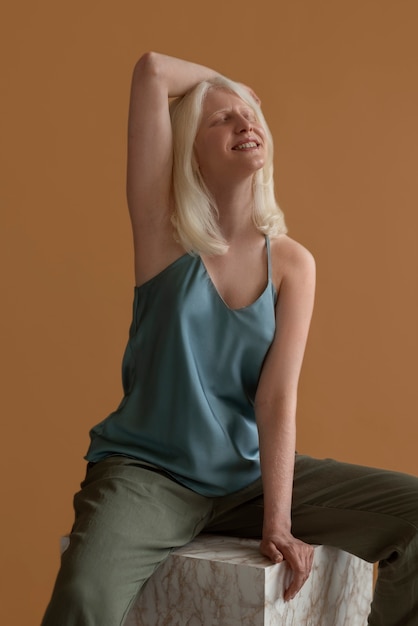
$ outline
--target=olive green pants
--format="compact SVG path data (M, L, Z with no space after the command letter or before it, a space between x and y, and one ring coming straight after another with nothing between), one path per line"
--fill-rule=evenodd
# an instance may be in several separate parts
M140 588L172 549L184 545L202 531L256 538L261 536L263 505L261 482L257 482L232 495L215 498L204 497L182 486L162 473L143 468L136 460L120 457L111 457L89 468L86 478L74 499L75 521L68 548L64 553L52 598L41 626L121 626ZM379 562L379 573L368 623L373 626L418 626L418 478L403 474L296 455L292 521L292 534L309 543L335 546L371 562Z

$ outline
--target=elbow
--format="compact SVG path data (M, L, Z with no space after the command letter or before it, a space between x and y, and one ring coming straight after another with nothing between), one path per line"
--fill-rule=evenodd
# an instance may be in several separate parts
M273 416L278 415L295 415L297 404L297 390L288 391L281 393L274 393L267 396L256 396L254 407L256 414L271 415Z
M161 71L161 54L151 51L145 53L140 57L135 66L134 71L134 77L140 80L146 77L155 77L159 75Z

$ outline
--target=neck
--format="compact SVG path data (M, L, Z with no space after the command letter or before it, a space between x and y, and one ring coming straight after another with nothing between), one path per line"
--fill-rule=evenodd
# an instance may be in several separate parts
M253 207L252 179L247 179L236 185L227 184L223 187L219 186L212 194L215 200L219 213L219 222L223 235L229 242L234 238L242 236L243 233L254 228L252 217Z

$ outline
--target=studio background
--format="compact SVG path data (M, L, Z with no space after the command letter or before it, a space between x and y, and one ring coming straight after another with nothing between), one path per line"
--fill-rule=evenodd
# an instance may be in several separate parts
M258 3L218 0L206 4L195 0L111 1L25 0L3 7L1 42L1 254L2 332L1 573L0 623L10 626L37 626L49 598L59 562L59 538L72 524L72 497L83 477L89 428L115 408L121 397L120 365L129 327L134 284L131 234L125 199L126 129L130 77L134 63L143 52L151 49L203 63L254 87L260 97L275 140L276 194L287 219L289 234L309 248L317 259L318 281L316 307L301 381L298 414L298 448L301 452L418 474L418 393L417 389L418 251L418 158L417 3L413 0L264 0Z

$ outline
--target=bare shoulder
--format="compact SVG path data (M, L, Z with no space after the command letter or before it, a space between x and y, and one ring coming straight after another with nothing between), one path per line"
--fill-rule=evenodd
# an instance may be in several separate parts
M276 287L279 287L284 279L293 278L300 280L315 281L315 261L313 256L308 249L293 239L285 235L281 235L271 239L271 249L273 277Z

